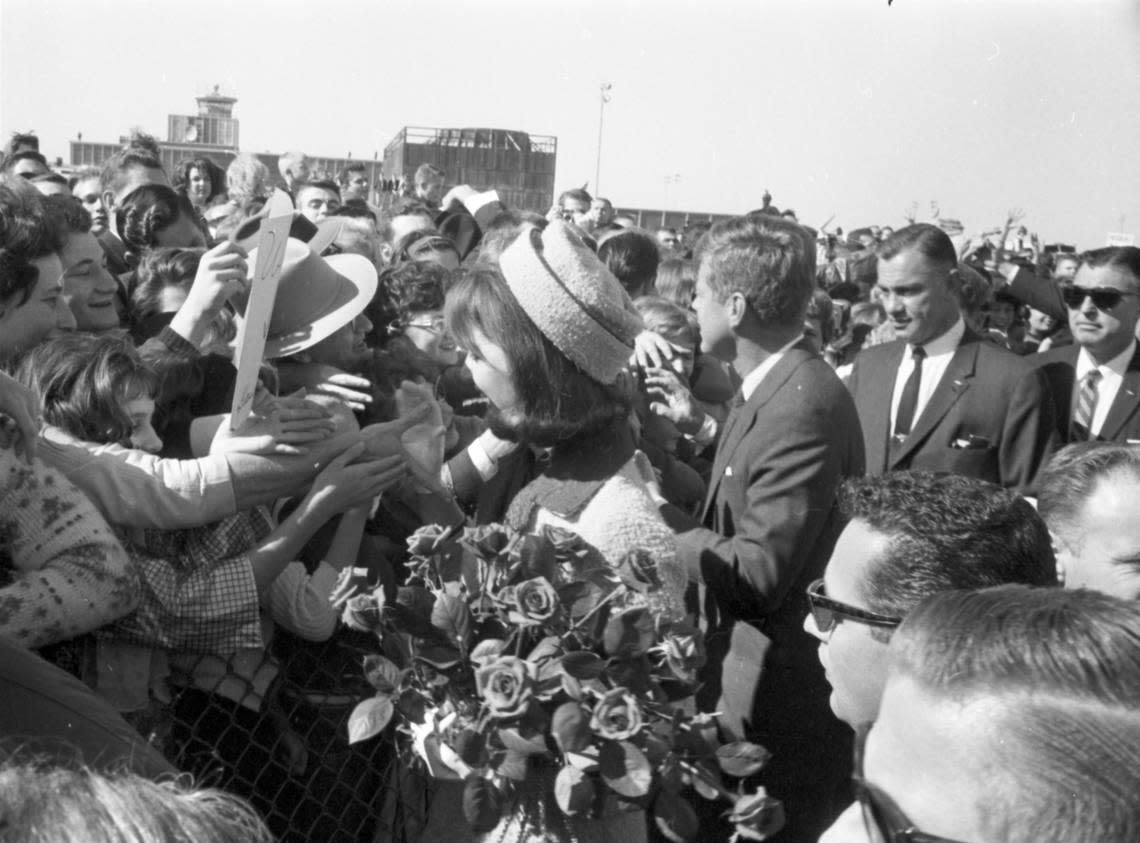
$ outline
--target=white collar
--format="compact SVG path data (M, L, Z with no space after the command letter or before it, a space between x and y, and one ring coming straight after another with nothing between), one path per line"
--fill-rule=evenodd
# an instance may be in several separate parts
M745 401L749 400L768 373L790 349L803 339L802 333L777 351L770 355L744 378L741 385L741 393Z
M927 358L953 353L960 344L965 332L965 324L963 318L959 315L957 321L943 334L923 344L922 347L926 353ZM908 358L913 351L914 346L907 344Z
M1076 364L1075 371L1076 382L1080 382L1094 368L1099 370L1104 375L1111 372L1122 379L1136 350L1137 343L1134 338L1125 349L1119 354L1105 363L1098 365L1086 348L1081 347Z

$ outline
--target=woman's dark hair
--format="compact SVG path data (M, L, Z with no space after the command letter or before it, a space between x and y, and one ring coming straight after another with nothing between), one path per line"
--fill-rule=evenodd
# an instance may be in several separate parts
M514 386L522 404L508 413L492 410L488 420L496 436L546 447L600 432L617 420L628 417L632 399L632 383L620 378L615 385L605 386L590 378L551 343L524 312L497 267L481 266L464 273L448 293L445 311L448 328L468 354L478 354L477 332L502 349L511 363Z
M630 230L618 233L604 239L597 250L598 257L618 280L632 299L652 292L658 269L660 258L660 250L655 239L643 231Z
M114 331L101 334L69 333L41 344L27 353L18 366L17 378L40 396L45 421L84 441L99 443L129 443L133 425L122 407L123 402L140 397L154 397L157 391L157 377L143 362L130 340L122 332Z
M20 185L15 188L0 183L0 302L11 302L21 307L30 297L38 281L39 272L31 261L60 250L63 242L63 231L41 195L33 187Z
M144 341L158 332L151 330L155 319L163 315L161 304L163 291L169 287L179 287L188 291L195 275L204 249L155 248L144 254L134 276L129 294L130 300L129 319L132 333L137 341Z
M130 192L116 209L116 223L119 234L126 248L137 256L157 245L156 237L157 233L175 223L181 215L196 221L197 215L187 197L164 185L145 184Z
M172 181L173 187L178 193L184 196L188 194L191 170L198 169L203 175L207 176L210 182L210 191L206 201L211 202L217 197L226 193L226 173L214 162L210 159L205 157L198 157L181 161L174 172Z

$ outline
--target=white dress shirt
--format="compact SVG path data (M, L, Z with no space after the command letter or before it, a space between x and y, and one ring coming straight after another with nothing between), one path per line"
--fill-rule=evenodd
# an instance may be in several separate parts
M965 324L960 316L955 324L942 335L922 345L926 355L923 363L917 401L911 427L912 431L916 426L955 353L965 332ZM914 347L907 343L896 377L892 399L890 418L890 432L893 433L904 387L914 368L914 361L912 355Z
M790 349L803 339L802 333L790 342L769 356L743 379L741 386L741 391L744 401L749 400L761 383L766 375L770 372Z
M1124 351L1105 363L1098 366L1088 351L1082 347L1079 352L1075 368L1075 380L1070 405L1070 424L1077 409L1080 389L1085 376L1095 368L1100 372L1101 378L1097 386L1097 397L1090 426L1090 438L1098 435L1105 421L1110 408L1122 384L1124 375L1135 351L1137 344L1135 338Z

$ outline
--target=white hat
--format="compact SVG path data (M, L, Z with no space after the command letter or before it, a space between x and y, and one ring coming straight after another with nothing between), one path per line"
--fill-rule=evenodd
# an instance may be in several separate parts
M304 242L290 238L287 245L273 311L270 320L264 354L266 358L287 357L313 346L356 318L373 298L377 287L377 272L371 261L359 255L345 254L321 258ZM258 251L254 249L249 255L250 275L254 275Z

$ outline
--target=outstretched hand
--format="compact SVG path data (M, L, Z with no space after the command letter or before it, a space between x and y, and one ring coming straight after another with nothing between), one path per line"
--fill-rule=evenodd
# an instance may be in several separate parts
M8 375L0 371L0 413L8 418L0 423L7 428L15 451L30 465L34 458L37 440L42 421L40 402L35 393Z
M331 462L317 476L310 491L309 496L313 503L323 508L330 516L358 506L369 504L385 490L407 476L407 463L402 454L376 459L367 456L365 442L357 442Z
M646 370L645 383L651 402L649 406L650 411L669 420L683 433L694 435L699 431L704 420L704 413L696 405L688 387L675 372L667 368L650 368Z

